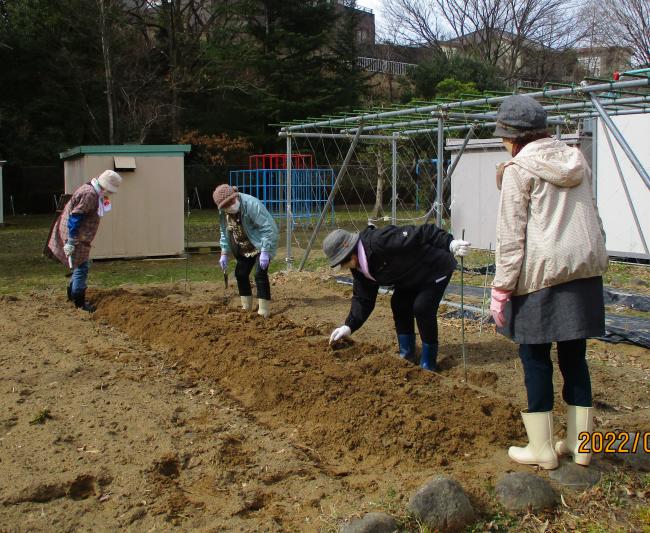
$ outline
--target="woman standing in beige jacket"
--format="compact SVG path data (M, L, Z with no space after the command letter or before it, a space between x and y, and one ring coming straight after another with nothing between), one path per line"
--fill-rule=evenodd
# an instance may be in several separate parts
M605 237L592 194L590 170L580 151L550 137L546 129L546 112L536 100L526 95L515 95L504 100L497 115L497 125L494 135L501 138L512 159L499 168L496 179L501 191L497 220L496 274L493 284L491 310L499 331L519 344L519 354L523 365L529 408L522 415L529 440L527 447L509 447L509 458L523 464L535 464L547 469L558 467L558 454L572 455L576 463L587 466L590 460L590 453L579 453L579 433L593 430L591 384L586 358L586 338L604 335L603 273L608 269ZM562 395L567 405L567 438L553 446L553 368L550 355L552 341L557 343L558 361L564 381Z

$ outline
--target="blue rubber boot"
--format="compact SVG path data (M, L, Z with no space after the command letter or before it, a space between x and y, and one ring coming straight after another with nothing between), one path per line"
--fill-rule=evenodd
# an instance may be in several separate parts
M423 369L436 372L439 371L439 367L437 366L438 344L430 344L422 343L422 350L420 360L420 365Z
M399 353L400 357L414 363L415 361L415 334L398 334Z

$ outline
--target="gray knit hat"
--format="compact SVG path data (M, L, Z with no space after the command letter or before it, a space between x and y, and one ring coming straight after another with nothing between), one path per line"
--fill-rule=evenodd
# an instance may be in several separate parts
M328 258L331 267L335 267L342 263L354 250L359 239L359 233L352 233L346 230L340 229L336 229L327 235L323 242L323 250Z
M538 101L527 95L513 95L505 99L502 103L496 115L497 124L493 136L504 138L515 138L541 132L546 130L546 123L547 115L546 111Z

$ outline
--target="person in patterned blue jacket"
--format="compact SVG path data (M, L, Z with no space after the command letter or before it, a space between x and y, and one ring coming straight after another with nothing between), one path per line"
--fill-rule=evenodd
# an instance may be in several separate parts
M227 268L229 252L233 254L236 260L235 274L243 310L252 310L252 291L249 277L254 266L258 301L258 314L266 318L270 317L270 284L268 276L268 267L277 250L279 231L271 215L260 200L250 195L238 192L237 188L224 184L217 187L213 194L213 199L220 211L220 245L221 249L220 266L224 272Z

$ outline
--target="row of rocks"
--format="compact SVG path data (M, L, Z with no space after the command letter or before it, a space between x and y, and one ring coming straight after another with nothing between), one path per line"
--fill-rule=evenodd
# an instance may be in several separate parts
M421 523L434 530L445 532L461 531L476 520L477 515L461 485L453 479L443 476L436 476L420 488L409 500L407 511ZM505 474L495 486L496 498L507 511L517 513L532 511L540 511L554 508L560 502L560 496L548 481L534 474L520 472ZM350 522L341 528L341 533L392 533L400 529L394 517L384 513L374 512L366 514L363 518ZM561 484L575 488L586 488L598 482L601 474L597 469L581 467L572 463L567 463L550 474L552 479Z

